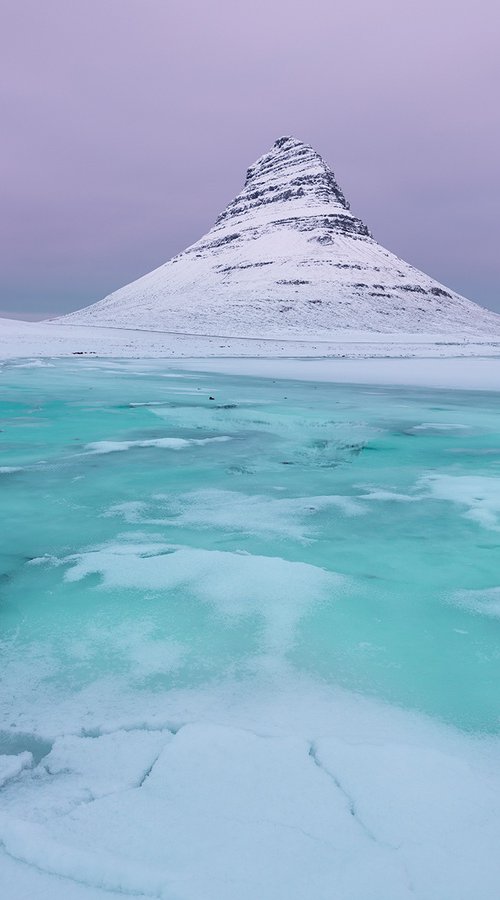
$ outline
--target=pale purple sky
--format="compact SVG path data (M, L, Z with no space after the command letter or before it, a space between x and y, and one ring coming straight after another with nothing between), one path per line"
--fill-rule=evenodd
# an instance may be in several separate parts
M52 314L84 306L158 265L205 233L226 203L241 189L247 167L282 134L291 134L312 145L328 160L353 208L381 243L449 286L500 311L500 120L498 95L500 79L500 14L496 0L300 0L7 0L0 0L0 228L0 310L12 314Z

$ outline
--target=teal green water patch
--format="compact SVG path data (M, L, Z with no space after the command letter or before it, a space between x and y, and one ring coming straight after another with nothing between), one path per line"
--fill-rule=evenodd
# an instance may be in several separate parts
M424 712L471 730L497 731L499 722L500 635L500 448L499 395L488 393L311 384L175 372L160 362L58 361L36 369L4 364L0 377L0 487L2 507L0 574L0 615L4 684L31 686L27 703L52 694L60 699L111 677L125 688L157 693L228 677L249 681L258 674L293 670ZM9 717L17 702L5 701Z

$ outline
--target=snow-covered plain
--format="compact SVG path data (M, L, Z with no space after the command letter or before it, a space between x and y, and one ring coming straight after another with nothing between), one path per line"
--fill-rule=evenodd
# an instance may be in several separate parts
M0 322L0 359L24 360L22 365L39 366L57 357L162 359L174 366L188 369L272 377L351 383L403 384L467 389L500 390L500 338L479 336L422 334L378 334L366 332L332 332L330 339L294 339L234 338L90 326L65 325L45 322L26 322L2 318Z

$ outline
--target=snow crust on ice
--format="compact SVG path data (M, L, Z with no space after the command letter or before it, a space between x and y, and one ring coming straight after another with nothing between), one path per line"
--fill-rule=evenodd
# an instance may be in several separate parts
M9 900L24 900L26 883L35 897L92 899L103 889L167 900L235 900L301 900L305 897L383 900L469 900L473 897L495 897L500 871L496 850L500 787L497 739L472 738L423 717L289 674L244 685L230 682L197 690L173 691L159 698L145 692L113 694L104 683L70 700L76 724L85 709L93 738L60 732L49 754L33 769L25 769L19 782L10 782L0 818L0 843L6 856L0 855L0 881ZM68 708L61 712L48 698L33 714L55 733L68 720ZM46 802L50 794L67 805Z
M233 727L201 723L184 726L158 759L142 790L107 798L74 811L70 822L52 824L50 838L77 850L95 842L96 834L107 854L119 857L123 845L129 847L129 859L164 872L160 896L168 896L168 873L174 896L205 896L211 898L303 896L326 897L331 889L331 868L335 867L337 896L354 897L364 896L374 883L385 890L385 899L409 896L404 867L384 864L391 851L368 839L356 819L348 813L346 797L309 757L310 745L304 740L291 737L261 736ZM290 886L289 873L293 865L295 883ZM359 854L364 855L365 867L359 866ZM196 862L193 866L193 844L197 849ZM292 893L282 894L284 882Z

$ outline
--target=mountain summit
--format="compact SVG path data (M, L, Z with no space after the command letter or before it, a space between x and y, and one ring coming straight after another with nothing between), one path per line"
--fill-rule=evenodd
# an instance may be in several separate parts
M500 332L500 318L443 286L380 246L360 219L353 215L331 169L313 148L292 137L282 137L248 169L244 188L228 205L205 236L165 264L87 308L63 317L61 322L233 336L315 336L342 329L372 330L379 332Z
M291 137L282 137L277 140L270 152L263 156L248 170L244 189L227 207L216 221L215 227L234 218L239 222L254 215L256 211L263 212L266 206L275 224L279 224L291 216L295 219L308 219L310 226L323 229L327 244L330 239L328 235L334 230L369 235L367 228L349 212L349 206L332 172L320 155L310 147ZM314 217L327 217L327 221L312 221Z

